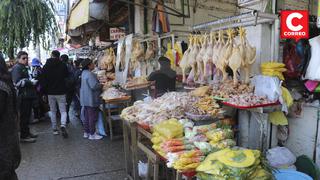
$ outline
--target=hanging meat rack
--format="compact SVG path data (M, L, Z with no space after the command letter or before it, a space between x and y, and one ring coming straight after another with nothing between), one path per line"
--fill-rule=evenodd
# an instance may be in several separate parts
M243 27L250 26L254 26L260 24L268 23L272 24L277 18L278 20L278 15L274 14L260 12L255 10L238 15L234 16L230 16L222 19L212 21L196 25L195 25L191 28L194 30L206 30L211 29L209 30L213 31L230 28L238 27L242 26Z
M277 14L266 13L255 10L251 11L249 11L235 16L231 16L221 19L199 24L192 26L191 30L206 31L215 31L222 30L230 28L242 27L255 26L261 24L268 24L272 25L271 44L271 49L272 59L275 60L279 58L280 29L279 31L280 23L279 18Z

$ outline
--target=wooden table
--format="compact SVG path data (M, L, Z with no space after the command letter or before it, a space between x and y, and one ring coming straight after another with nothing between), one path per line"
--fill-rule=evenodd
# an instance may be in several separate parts
M151 132L138 125L137 123L131 123L125 120L122 120L123 124L124 151L125 157L125 167L127 178L132 180L136 180L140 179L138 172L138 149L144 152L148 158L148 169L147 180L151 179L151 169L153 164L153 180L159 180L159 167L162 163L166 167L165 158L162 157L156 152L151 148L148 147L142 139L147 139L151 143L152 136ZM166 179L170 179L168 171L171 171L175 180L181 180L183 173L179 172L171 168L167 170L166 174L165 172ZM194 177L188 177L188 179L192 179Z
M112 99L108 99L104 100L103 105L103 111L104 113L107 112L107 114L106 118L109 125L110 135L111 140L113 140L113 135L112 124L113 118L111 114L113 112L118 112L120 114L121 112L119 111L123 108L121 107L127 107L129 105L131 98L131 96L125 96L121 97ZM115 105L120 107L111 110L111 105ZM118 114L117 117L113 117L120 120L120 116ZM107 109L106 111L106 107L107 105Z

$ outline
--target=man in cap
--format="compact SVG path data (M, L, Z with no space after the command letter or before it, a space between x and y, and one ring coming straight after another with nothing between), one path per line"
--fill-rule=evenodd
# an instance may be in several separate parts
M162 96L165 93L169 91L175 91L176 89L176 72L173 70L171 68L169 59L163 56L159 58L158 61L160 65L160 70L158 70L154 72L151 73L148 78L148 81L155 81L155 85L156 97Z

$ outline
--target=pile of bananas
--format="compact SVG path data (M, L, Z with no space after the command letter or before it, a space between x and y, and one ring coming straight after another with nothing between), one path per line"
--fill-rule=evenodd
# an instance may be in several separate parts
M261 67L260 65L262 75L271 76L275 76L279 78L280 80L284 80L283 72L287 71L286 67L285 69L285 64L276 62L265 62L261 64Z

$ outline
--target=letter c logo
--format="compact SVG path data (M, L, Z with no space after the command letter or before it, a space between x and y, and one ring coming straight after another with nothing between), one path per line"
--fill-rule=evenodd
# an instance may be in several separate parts
M292 20L295 18L301 19L303 16L302 14L296 12L291 14L287 17L286 21L287 27L292 31L299 31L303 29L303 26L301 25L295 26L292 24Z

